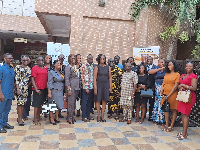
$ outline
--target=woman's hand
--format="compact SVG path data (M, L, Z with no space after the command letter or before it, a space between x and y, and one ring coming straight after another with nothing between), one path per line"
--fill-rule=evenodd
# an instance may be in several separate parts
M68 96L71 96L72 94L71 90L68 91Z
M37 89L38 90L35 90L37 94L39 94L40 96L41 92L41 91Z
M112 88L109 88L109 93L112 93Z
M94 91L94 94L97 95L97 89L95 87Z
M22 95L22 92L19 90L17 90L17 95Z
M165 100L167 98L165 97L167 96L163 95L160 97Z
M146 86L141 84L140 87L141 89L145 89L146 87Z
M50 93L48 93L48 97L51 98L52 98L52 94Z
M130 94L132 100L133 98L134 100L135 95L134 97L134 94Z

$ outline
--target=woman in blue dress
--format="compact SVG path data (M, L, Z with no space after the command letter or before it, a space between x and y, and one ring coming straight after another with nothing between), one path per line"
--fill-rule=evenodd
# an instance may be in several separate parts
M163 124L165 121L164 116L164 112L162 112L161 107L161 98L160 94L161 88L165 74L165 61L163 59L159 59L158 64L159 65L155 67L148 71L149 74L155 74L154 79L155 77L155 96L154 109L153 109L151 118L152 120L155 124L160 124L158 123Z

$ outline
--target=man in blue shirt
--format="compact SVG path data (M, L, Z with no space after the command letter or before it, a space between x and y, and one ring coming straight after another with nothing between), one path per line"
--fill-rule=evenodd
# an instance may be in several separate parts
M114 57L114 61L115 65L116 65L121 69L123 69L123 65L121 64L119 64L120 57L117 55Z
M4 133L8 132L4 129L12 129L15 127L8 124L8 115L11 109L12 101L13 97L14 83L14 75L15 77L14 69L9 65L12 63L13 59L12 55L7 53L5 54L4 55L4 60L5 64L0 67L0 133Z

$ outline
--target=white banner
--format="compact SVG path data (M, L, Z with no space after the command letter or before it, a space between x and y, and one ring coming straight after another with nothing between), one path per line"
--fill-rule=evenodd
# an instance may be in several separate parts
M139 64L141 61L142 57L146 57L151 56L153 58L153 62L156 66L158 64L159 54L159 52L160 46L152 46L148 47L134 47L133 50L133 56L135 59L136 64Z
M69 44L64 44L51 42L47 42L47 53L49 56L50 54L52 58L52 62L56 59L58 59L58 57L61 53L62 54L65 56L64 64L67 65L68 63L68 57L70 54L70 48Z

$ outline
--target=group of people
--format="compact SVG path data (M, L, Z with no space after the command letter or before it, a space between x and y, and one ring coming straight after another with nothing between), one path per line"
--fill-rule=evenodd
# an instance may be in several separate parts
M197 76L194 72L194 63L188 62L185 69L187 73L180 76L179 71L179 66L175 60L170 61L165 65L165 59L159 59L157 66L153 64L153 58L150 56L146 57L142 57L142 60L137 66L133 57L129 57L124 65L119 63L120 58L118 55L110 59L106 63L106 56L100 53L96 59L97 64L93 64L93 56L89 53L85 64L81 64L81 55L70 54L68 57L68 65L64 64L65 56L61 54L53 63L50 55L42 56L38 56L36 60L37 63L34 67L31 62L31 58L27 55L22 55L20 63L14 68L10 65L13 60L12 54L4 54L4 65L0 67L0 133L6 133L6 128L11 129L15 127L8 124L8 114L11 108L13 96L13 90L17 101L17 110L18 116L17 121L20 126L24 126L24 122L29 114L31 102L31 95L33 91L33 98L32 107L34 107L34 117L33 122L35 125L40 124L40 115L42 111L42 105L45 103L55 103L57 108L54 115L53 111L49 111L49 119L51 124L55 125L60 123L59 117L63 117L60 113L64 106L64 93L66 94L67 108L67 122L74 125L75 119L75 110L77 110L77 116L80 116L80 110L82 110L82 121L87 122L95 119L89 115L95 103L95 108L97 111L97 122L106 122L105 113L106 107L108 103L108 119L116 114L115 119L121 122L127 121L127 124L131 124L132 117L134 117L136 112L136 122L143 124L146 116L147 104L149 100L149 121L152 121L156 124L164 124L163 131L169 132L173 131L173 127L177 117L177 110L182 113L183 131L177 135L179 139L187 138L188 117L196 100L195 92L197 88ZM190 90L192 94L192 99L190 103L186 103L176 100L178 90ZM163 112L161 106L167 97L172 111L172 118L170 126L169 124L169 112ZM141 97L141 91L150 89L154 92L152 97ZM123 113L123 118L119 119L119 113ZM141 109L141 118L139 116Z

